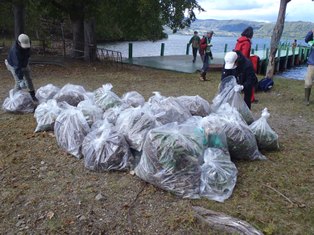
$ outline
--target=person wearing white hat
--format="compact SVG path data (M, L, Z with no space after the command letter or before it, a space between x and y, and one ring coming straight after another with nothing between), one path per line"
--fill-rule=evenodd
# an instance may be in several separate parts
M30 94L34 102L39 102L35 95L35 92L32 80L30 74L29 60L30 56L30 52L31 42L29 38L26 34L20 34L14 44L11 48L9 52L8 57L5 61L6 67L11 73L15 81L14 90L19 90L24 88L28 88Z
M255 73L252 62L248 59L239 51L231 51L227 53L226 54L224 58L225 62L222 74L221 80L223 81L225 77L231 76L235 76L238 84L243 85L244 89L243 88L244 94L244 100L248 107L251 109L251 102L252 88L257 85L258 80Z

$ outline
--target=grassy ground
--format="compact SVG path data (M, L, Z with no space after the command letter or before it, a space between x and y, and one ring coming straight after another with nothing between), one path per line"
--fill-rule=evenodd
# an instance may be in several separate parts
M0 112L0 184L0 234L142 234L216 234L215 231L202 230L193 217L192 206L197 205L243 219L267 234L314 234L314 153L313 148L314 126L314 100L309 107L303 106L303 82L276 78L274 87L269 93L257 93L260 102L251 106L255 118L259 117L263 108L267 106L271 115L269 122L273 129L279 134L281 150L277 152L265 152L268 160L251 162L243 161L236 162L239 172L236 186L231 198L222 203L206 200L192 200L182 199L146 183L131 174L115 172L109 173L95 173L84 169L83 162L68 155L58 148L54 137L48 133L33 134L36 124L32 114L16 115ZM150 97L153 91L160 91L164 96L199 95L210 101L215 97L220 76L219 72L210 74L211 81L205 82L198 81L198 74L185 74L125 66L115 66L103 64L89 65L77 63L71 63L64 67L36 65L32 66L34 85L38 87L51 83L60 87L68 83L83 85L88 90L93 90L108 82L113 83L113 91L120 95L128 91L136 90L146 98ZM0 98L1 104L13 86L13 81L1 62L0 67ZM100 192L103 197L100 201L95 198Z

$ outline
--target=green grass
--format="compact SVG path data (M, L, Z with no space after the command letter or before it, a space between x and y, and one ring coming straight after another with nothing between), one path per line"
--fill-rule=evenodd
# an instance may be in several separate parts
M219 203L205 199L197 200L182 199L151 186L146 186L133 209L133 214L136 218L136 228L149 234L158 230L160 234L179 234L187 231L191 234L200 234L201 230L192 217L191 206L196 205L220 212L245 220L266 234L314 234L314 209L314 154L313 144L314 130L314 93L311 105L306 107L303 103L304 91L304 82L274 78L275 85L269 93L256 93L259 103L251 105L254 118L259 118L263 109L267 107L270 113L269 124L279 134L280 152L263 152L268 159L267 161L239 161L235 162L239 172L235 189L231 197L223 203ZM89 210L94 212L89 216L94 219L93 231L101 231L100 228L105 228L114 235L117 231L121 233L128 231L127 212L122 206L130 204L142 184L140 180L125 173L93 173L84 169L82 163L59 151L53 138L43 141L41 135L25 140L22 134L31 135L36 123L32 115L17 116L1 113L4 118L0 124L5 136L0 138L0 148L4 155L11 153L7 158L1 158L0 170L9 167L10 170L2 171L5 176L4 188L12 195L11 199L5 191L0 191L4 199L0 215L10 225L15 224L13 209L28 196L32 207L25 211L21 209L20 213L41 213L57 210L55 217L36 224L41 230L53 233L78 232L76 225L62 220L75 221L77 214L86 215ZM112 83L114 92L120 96L125 92L136 90L148 99L155 90L166 96L199 95L210 102L216 94L220 76L218 72L208 73L212 81L204 82L198 81L198 74L186 74L147 69L138 67L121 66L113 67L104 64L88 65L74 64L65 68L50 66L33 66L34 84L38 87L51 83L61 87L67 83L78 84L91 91L106 83ZM48 164L47 177L39 181L36 174L26 182L21 181L23 177L31 177L31 165L38 166L43 159ZM3 99L9 89L13 84L5 70L0 71L5 80L0 94ZM105 195L106 200L103 205L93 199L100 191ZM21 188L14 188L10 183L9 178L14 178ZM0 222L1 231L11 231L6 225ZM118 222L105 222L106 215L112 221ZM78 207L78 199L82 200L82 205ZM104 216L104 223L97 221ZM42 204L39 200L45 200L47 204ZM49 149L44 155L42 149ZM56 184L60 186L52 192ZM83 225L78 229L88 229ZM20 156L22 149L24 158ZM145 224L149 220L149 226Z

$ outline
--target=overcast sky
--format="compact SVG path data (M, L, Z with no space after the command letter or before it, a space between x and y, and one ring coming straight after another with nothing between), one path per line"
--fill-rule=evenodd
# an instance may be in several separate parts
M198 19L216 19L220 20L227 19L237 19L259 21L276 22L279 9L280 0L198 0L198 3L207 11L196 15ZM314 22L314 1L310 0L291 0L287 6L286 17L286 21L305 21Z

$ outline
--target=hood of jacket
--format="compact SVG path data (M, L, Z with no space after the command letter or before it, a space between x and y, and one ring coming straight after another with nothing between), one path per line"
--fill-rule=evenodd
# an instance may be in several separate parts
M242 43L247 42L251 43L251 40L248 38L244 36L242 36L238 38L237 41L238 43Z

